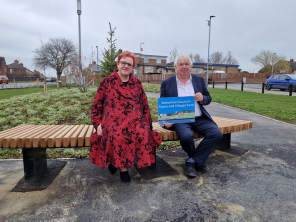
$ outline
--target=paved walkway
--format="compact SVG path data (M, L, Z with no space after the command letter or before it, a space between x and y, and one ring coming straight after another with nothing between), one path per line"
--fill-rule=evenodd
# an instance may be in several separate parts
M11 190L23 176L23 166L21 160L8 160L0 161L0 221L161 221L276 221L296 221L296 159L296 126L280 122L258 115L222 105L214 103L206 107L211 115L229 118L234 118L254 121L254 128L249 130L232 134L232 149L227 152L216 150L211 154L207 162L210 169L208 173L204 174L198 173L198 177L189 180L184 174L184 162L187 156L181 148L158 152L158 155L180 174L148 180L143 179L135 169L131 169L132 182L127 184L120 182L118 171L113 177L107 170L98 168L90 163L88 159L74 159L62 160L68 163L48 188L42 191L38 191L22 193L11 192Z

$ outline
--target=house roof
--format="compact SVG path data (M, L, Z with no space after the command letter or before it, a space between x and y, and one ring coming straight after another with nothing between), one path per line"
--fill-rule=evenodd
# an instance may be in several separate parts
M2 62L6 60L5 59L4 57L0 57L0 67L2 67Z
M27 68L17 63L13 63L8 65L7 64L7 68L12 69L27 69Z
M290 66L290 67L293 71L296 70L296 62L292 61L288 61Z

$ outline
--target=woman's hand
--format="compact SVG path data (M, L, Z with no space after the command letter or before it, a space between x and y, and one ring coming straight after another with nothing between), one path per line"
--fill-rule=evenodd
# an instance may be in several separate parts
M102 131L101 124L97 127L97 133L100 137L102 135Z

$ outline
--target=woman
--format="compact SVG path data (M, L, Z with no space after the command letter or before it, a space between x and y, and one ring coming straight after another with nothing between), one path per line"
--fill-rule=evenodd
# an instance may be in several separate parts
M137 167L139 168L151 166L155 161L155 151L162 142L157 132L152 130L152 122L147 99L140 81L134 77L131 73L136 63L136 58L134 54L128 51L124 51L118 57L117 68L113 73L102 80L99 86L94 100L92 105L91 120L96 130L91 138L90 161L101 168L105 168L109 162L108 168L111 174L115 174L118 168L120 168L120 177L123 182L130 182L130 177L127 168L133 168L135 157L137 160Z

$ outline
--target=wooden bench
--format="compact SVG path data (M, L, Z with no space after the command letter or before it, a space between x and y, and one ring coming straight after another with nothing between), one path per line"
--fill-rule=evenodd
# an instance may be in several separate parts
M37 178L47 169L46 148L59 148L82 147L90 147L90 138L94 131L93 125L21 125L10 129L0 132L0 148L22 148L25 179L33 175ZM223 149L230 149L231 133L249 129L253 127L253 122L240 120L223 118L217 117L213 117L214 120L223 134L223 138L217 146ZM165 129L160 126L158 122L154 122L153 127L160 135L163 141L176 140L179 138L176 132ZM194 133L195 138L199 138L203 136L195 133Z

